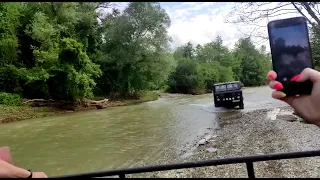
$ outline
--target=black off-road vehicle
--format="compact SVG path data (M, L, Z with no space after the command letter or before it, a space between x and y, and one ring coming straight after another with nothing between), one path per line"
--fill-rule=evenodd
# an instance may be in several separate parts
M240 108L238 109L244 109L243 97L242 92L242 88L241 90L242 85L239 81L235 81L233 82L227 82L215 84L213 86L213 91L214 101L215 107L220 107L233 108L237 106Z

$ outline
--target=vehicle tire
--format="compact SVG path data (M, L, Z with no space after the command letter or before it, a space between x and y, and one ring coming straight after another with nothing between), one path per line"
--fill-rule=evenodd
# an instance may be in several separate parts
M220 104L216 103L215 102L215 106L216 108L220 107Z
M239 109L244 109L244 104L242 100L239 105Z

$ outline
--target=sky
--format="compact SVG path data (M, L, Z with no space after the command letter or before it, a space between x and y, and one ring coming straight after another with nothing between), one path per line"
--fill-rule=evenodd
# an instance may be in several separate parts
M296 26L281 28L275 28L272 32L273 41L280 37L285 40L285 45L288 46L298 46L307 47L308 45L307 37L305 36L306 32L305 27L301 25L297 26Z
M258 22L259 27L241 24L227 23L224 21L231 20L239 16L229 14L236 5L240 6L233 2L160 2L161 7L167 12L171 19L171 25L168 31L169 37L170 35L173 41L171 45L173 49L185 44L189 41L195 45L200 44L202 45L209 42L213 41L217 35L221 36L225 45L232 49L235 43L240 38L245 36L243 35L253 33L258 36L263 36L267 37L267 23L272 20L293 17L300 16L292 5L287 6L282 8L285 9L292 8L294 11L284 13L276 16L264 19ZM269 41L257 37L253 37L252 39L257 47L265 45L268 51L270 51ZM276 6L279 2L273 2L261 7L262 8L271 8ZM119 8L120 10L126 7L127 3L120 3Z

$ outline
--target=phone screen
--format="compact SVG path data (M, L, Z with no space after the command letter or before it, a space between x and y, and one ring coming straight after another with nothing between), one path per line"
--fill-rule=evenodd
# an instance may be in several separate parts
M269 33L271 41L270 43L272 52L273 64L273 68L277 73L277 79L282 82L289 82L292 77L296 75L301 73L303 69L308 68L306 67L312 68L311 55L309 44L308 30L305 24L298 24L298 25L283 27L275 27L271 28Z

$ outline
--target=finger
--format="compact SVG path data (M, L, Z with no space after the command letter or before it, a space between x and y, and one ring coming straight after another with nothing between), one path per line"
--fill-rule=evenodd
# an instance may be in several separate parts
M277 77L277 75L275 71L269 71L267 75L268 79L271 80L275 80Z
M310 68L305 68L301 73L291 78L291 81L302 82L309 80L313 82L319 81L320 79L320 72L317 71Z
M280 91L275 91L272 93L272 97L276 99L282 99L286 97L286 94Z
M41 172L34 172L34 177L37 178L48 178L48 177L45 173Z
M286 94L280 91L275 91L272 93L272 97L279 100L286 102L288 104L293 107L297 107L295 106L294 105L294 99L297 97L291 96L286 96ZM298 113L300 112L295 112Z
M8 147L0 147L0 159L10 164L13 164L12 157L11 158L10 148Z
M283 87L283 86L280 82L272 80L272 81L269 82L269 87L278 91L279 91L284 88Z

